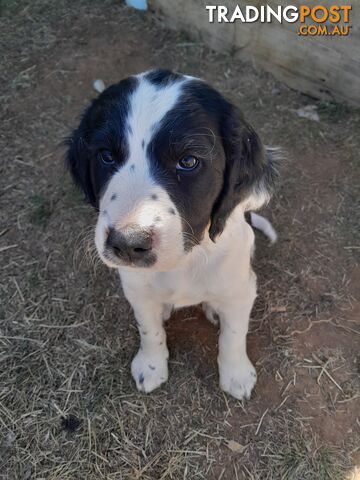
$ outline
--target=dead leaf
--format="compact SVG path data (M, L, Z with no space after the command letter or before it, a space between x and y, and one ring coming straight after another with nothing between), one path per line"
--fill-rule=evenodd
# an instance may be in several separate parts
M247 446L244 446L237 442L233 440L228 440L226 443L227 447L232 451L236 453L243 453Z

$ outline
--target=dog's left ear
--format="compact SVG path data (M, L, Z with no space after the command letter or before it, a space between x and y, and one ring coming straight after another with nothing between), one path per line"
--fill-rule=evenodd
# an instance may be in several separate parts
M70 172L74 182L81 189L85 195L85 199L93 206L96 208L98 207L91 178L90 163L90 155L84 138L82 125L84 121L83 119L80 125L65 142L67 149L65 161L67 167Z
M257 209L269 201L277 177L276 158L272 149L268 149L263 146L258 136L251 126L244 120L239 110L231 104L221 126L221 133L226 161L222 190L214 205L209 233L211 239L215 241L216 237L222 233L227 219L237 205L242 204L245 211Z

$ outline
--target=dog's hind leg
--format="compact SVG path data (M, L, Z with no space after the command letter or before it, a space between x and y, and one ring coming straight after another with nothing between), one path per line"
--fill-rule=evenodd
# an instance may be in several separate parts
M203 310L206 317L212 324L217 325L219 324L219 316L215 309L208 303L207 302L203 302L202 305L201 304Z
M169 319L172 313L173 309L173 305L171 304L164 304L163 306L163 310L162 317L164 321L170 320Z

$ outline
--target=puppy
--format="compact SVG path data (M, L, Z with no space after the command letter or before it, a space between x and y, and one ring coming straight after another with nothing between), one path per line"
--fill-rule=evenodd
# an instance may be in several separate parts
M173 309L201 303L209 319L219 318L220 324L218 363L221 389L238 399L249 398L256 381L256 372L246 353L246 338L250 314L256 294L256 277L251 267L251 259L254 248L254 232L245 218L245 212L259 208L269 200L276 176L274 152L263 146L257 134L244 119L239 110L214 89L199 79L163 70L153 70L125 79L103 91L86 110L79 125L68 141L67 163L74 179L84 192L87 199L98 211L95 241L99 256L106 265L119 271L125 296L132 305L140 334L140 348L132 362L131 371L139 391L151 392L168 379L168 352L163 322L168 319ZM251 213L250 220L274 241L276 233L263 217Z

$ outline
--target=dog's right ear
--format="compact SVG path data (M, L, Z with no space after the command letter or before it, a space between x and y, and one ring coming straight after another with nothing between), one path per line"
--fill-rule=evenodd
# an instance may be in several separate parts
M256 132L244 119L240 111L235 107L226 102L226 113L222 121L222 138L226 161L222 190L213 208L209 233L211 239L215 241L216 237L222 233L228 218L236 206L242 204L244 212L258 209L269 200L277 177L277 157L272 149L265 148Z
M66 160L66 165L70 172L75 183L85 194L85 198L90 204L96 208L98 207L97 200L94 190L91 177L91 161L90 152L85 141L84 136L82 121L79 127L73 131L72 135L67 139L65 143L67 147Z

